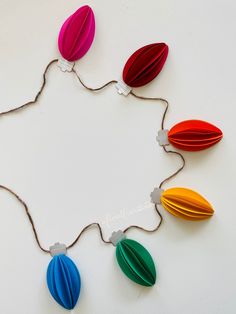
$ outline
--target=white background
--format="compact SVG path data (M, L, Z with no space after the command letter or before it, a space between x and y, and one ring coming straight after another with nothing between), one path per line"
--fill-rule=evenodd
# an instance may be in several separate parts
M236 53L235 35L236 23L235 13L236 7L234 0L194 0L112 1L87 1L94 10L96 18L96 33L95 40L87 55L76 64L76 69L87 84L95 87L111 79L118 79L128 57L138 48L148 43L165 41L170 46L170 53L163 71L152 83L143 88L136 89L136 93L149 96L163 96L170 101L171 109L167 117L166 127L170 128L176 123L189 118L206 120L221 128L224 133L224 140L210 150L196 153L184 153L187 163L186 170L164 187L181 186L191 188L199 192L211 202L215 209L215 215L210 221L198 223L178 220L163 210L164 222L160 230L151 235L136 231L129 232L129 237L140 242L151 252L159 272L157 285L150 289L137 286L126 278L116 264L114 247L101 243L96 229L89 230L69 253L79 267L82 280L82 290L75 313L149 314L236 314L235 287L236 276L235 267L236 260L235 155L235 85ZM97 94L89 93L79 84L74 75L63 73L54 65L48 77L48 85L38 104L22 112L0 119L0 183L11 187L28 203L39 233L43 246L47 248L56 241L71 243L84 225L96 220L102 224L105 235L108 239L112 231L135 223L147 228L153 228L157 222L152 206L146 206L151 190L180 165L177 157L165 155L155 141L163 110L163 104L137 100L130 96L126 98L118 95L113 86ZM4 110L17 106L33 98L41 83L41 75L47 63L58 56L57 43L58 32L64 20L84 3L80 1L58 0L0 0L0 109ZM0 271L0 314L55 314L66 313L51 298L46 286L45 275L50 256L42 253L35 243L29 223L21 206L6 192L0 191L0 244L1 248Z

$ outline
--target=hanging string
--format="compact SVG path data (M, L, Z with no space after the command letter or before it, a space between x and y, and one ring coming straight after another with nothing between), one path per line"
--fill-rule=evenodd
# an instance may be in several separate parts
M163 98L159 97L147 97L138 95L131 90L130 94L136 98L144 100L160 101L164 102L166 106L162 117L161 125L161 129L164 129L164 124L167 112L169 108L169 104L167 100ZM90 91L94 92L99 91L103 89L112 84L114 84L118 82L117 80L113 80L109 81L103 85L99 87L95 88L90 87L86 85L74 68L73 67L72 71L76 76L83 87Z
M19 111L36 103L37 102L45 87L47 82L47 80L46 76L48 71L52 64L53 64L59 60L57 59L53 59L55 60L50 61L46 67L44 72L43 73L43 81L41 86L34 99L33 100L26 103L18 107L16 107L6 111L0 112L0 116L6 115L14 112Z
M185 159L181 153L175 151L169 150L166 149L166 146L163 146L163 150L168 154L174 154L180 157L180 158L182 162L182 164L178 170L171 175L165 179L160 183L159 188L162 188L163 184L165 183L176 176L176 175L182 171L185 166L186 162L185 163Z
M91 223L84 227L74 241L68 246L67 245L67 249L69 249L73 247L78 241L84 232L88 229L94 226L98 227L100 236L103 242L109 244L111 244L111 241L107 240L105 240L103 234L102 229L99 223L95 222L93 223Z
M90 91L96 92L94 91L99 91L112 84L118 83L117 82L116 80L112 80L97 88L88 87L82 80L78 74L73 67L72 72L75 74L79 81L82 85L85 88Z
M124 233L131 229L135 228L136 229L146 232L150 233L155 232L159 229L163 221L163 218L159 210L158 209L157 204L155 204L155 209L160 219L157 225L154 229L148 230L150 229L146 229L140 226L134 225L132 225L123 230Z
M167 150L166 145L162 146L164 151L168 154L173 154L179 156L182 162L182 164L179 169L160 183L159 187L160 189L163 185L165 183L176 176L179 173L184 169L186 163L185 159L182 154L176 151L171 150ZM161 123L161 129L164 130L164 126L167 113L167 112L169 108L169 103L166 99L162 98L152 97L141 96L136 94L132 91L131 90L130 94L139 99L145 100L149 100L160 101L164 102L166 105L162 118Z
M84 232L88 229L93 226L97 226L99 230L100 236L103 242L107 244L111 244L113 243L109 240L105 240L103 234L100 224L95 222L88 225L83 228L77 237L67 248L68 249L72 248L78 241ZM157 213L160 218L160 220L155 228L150 230L148 229L146 229L140 226L134 225L132 225L123 230L124 234L125 233L129 230L134 228L146 232L150 232L148 233L154 232L158 230L163 220L163 218L157 207L156 203L155 205L155 208Z
M39 239L38 233L36 229L36 227L28 206L24 200L15 192L11 189L3 185L0 185L0 189L2 189L8 192L16 198L23 207L27 216L28 219L31 225L35 239L37 244L40 249L41 250L46 253L50 253L50 251L49 250L44 248L41 243ZM103 242L107 244L111 244L113 243L109 240L105 240L102 229L100 224L96 222L89 224L83 228L79 234L72 243L67 246L67 250L73 247L79 240L83 233L92 227L96 227L98 228L100 237ZM159 211L157 207L155 204L155 208L160 218L160 220L156 228L150 230L136 225L132 225L128 227L123 231L124 233L133 228L135 228L141 230L145 232L154 232L158 230L163 220L162 216Z
M51 252L47 249L43 248L43 246L41 245L34 221L31 214L30 213L29 208L25 201L15 192L11 189L3 185L0 185L0 189L2 189L8 192L16 198L24 208L29 221L32 227L33 233L36 241L39 247L43 252L49 253ZM74 246L77 242L83 233L88 229L93 226L97 226L99 230L100 236L103 242L106 243L111 243L110 241L106 241L103 236L102 229L99 223L91 223L82 229L82 230L75 240L69 245L67 246L67 250L68 249Z
M160 189L163 185L165 183L176 176L179 173L184 169L186 163L185 159L182 154L176 151L171 150L167 150L166 145L162 146L164 151L168 154L173 154L179 156L182 162L182 164L178 170L176 171L171 175L165 179L160 183L159 187ZM130 94L139 99L145 100L149 100L160 101L164 102L166 105L162 118L161 123L161 129L164 130L164 126L167 113L167 112L169 108L169 102L165 99L164 98L150 97L141 96L136 94L132 91L131 90Z
M25 210L25 212L29 220L30 224L31 224L35 239L40 249L44 252L49 253L49 250L43 248L40 242L37 231L36 230L35 224L33 219L29 211L29 209L26 203L21 199L19 195L17 195L14 191L7 187L2 185L0 185L0 189L2 189L8 192L16 198L24 208Z
M158 97L151 97L141 96L136 94L132 91L129 93L136 98L143 100L159 101L164 102L166 106L162 117L161 123L161 127L162 131L164 129L164 125L167 112L169 108L169 103L166 99Z

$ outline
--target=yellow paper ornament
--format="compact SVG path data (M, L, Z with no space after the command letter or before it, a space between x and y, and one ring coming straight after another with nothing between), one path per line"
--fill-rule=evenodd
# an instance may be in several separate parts
M209 218L214 214L214 210L210 203L203 197L198 193L192 190L184 188L178 188L174 188L168 189L164 191L156 188L151 195L153 203L161 204L167 211L173 215L184 219L191 220L201 220ZM159 197L159 202L157 201Z
M209 218L214 214L214 210L210 203L198 193L190 189L178 187L176 188L171 188L164 191L161 195L160 200L163 207L168 211L175 216L188 220L195 220L193 221L201 220Z

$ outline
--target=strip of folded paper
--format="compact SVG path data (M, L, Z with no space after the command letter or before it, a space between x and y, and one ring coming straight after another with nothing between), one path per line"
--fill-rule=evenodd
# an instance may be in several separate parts
M79 272L75 264L70 258L63 254L58 254L60 255L55 255L49 264L47 272L47 282L48 288L52 296L56 302L66 309L71 310L75 307L80 294L81 281Z
M126 63L123 70L123 80L128 86L133 87L139 87L145 85L154 79L161 71L164 65L168 55L168 46L164 43L155 43L144 46L133 53Z
M90 47L93 41L95 33L95 19L94 14L91 8L87 5L81 7L73 14L66 20L61 28L58 39L58 47L61 54L64 59L68 61L73 62L81 58L86 54Z
M150 254L142 245L135 241L130 239L124 239L119 241L116 247L116 257L119 265L122 270L127 277L138 284L145 286L153 286L156 281L156 270L154 262Z
M176 147L183 150L190 151L197 151L209 148L221 140L223 136L223 134L221 130L215 126L207 122L199 120L187 120L179 123L172 127L168 133L168 139L171 144Z
M214 210L211 204L202 196L198 193L190 189L179 187L175 188L171 188L164 191L161 196L161 203L164 208L173 215L187 220L203 220L209 218L214 214Z

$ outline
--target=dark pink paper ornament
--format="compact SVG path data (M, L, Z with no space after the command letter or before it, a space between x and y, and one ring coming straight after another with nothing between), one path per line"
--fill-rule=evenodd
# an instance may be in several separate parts
M119 81L116 87L119 93L126 95L130 92L133 87L140 87L145 85L152 81L161 71L164 65L168 55L168 46L164 43L154 43L145 46L139 49L133 53L127 61L124 67L122 77L123 81Z

